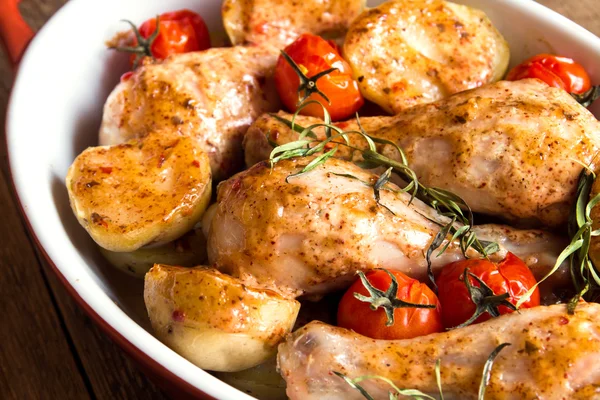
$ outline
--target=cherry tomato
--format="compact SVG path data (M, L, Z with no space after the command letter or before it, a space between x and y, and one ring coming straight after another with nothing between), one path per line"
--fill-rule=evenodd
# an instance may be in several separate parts
M435 280L438 286L438 296L443 308L442 316L444 327L449 328L455 327L465 322L474 315L476 308L462 279L464 272L468 268L470 273L478 277L497 295L509 293L508 301L514 305L531 288L536 284L536 280L531 271L524 262L512 253L508 253L505 259L497 264L487 260L477 259L471 259L459 261L446 265ZM521 308L529 308L540 305L540 291L536 288L529 300L521 305ZM490 315L486 312L477 318L473 323L478 323L490 319ZM500 305L497 309L501 315L512 312L508 307ZM479 283L473 278L469 276L469 280L473 286L480 287Z
M394 325L386 326L387 319L385 311L381 308L372 311L369 303L360 301L354 297L354 292L366 296L370 295L360 279L355 282L344 294L338 306L337 321L339 326L353 330L358 333L376 339L406 339L442 331L441 310L437 296L424 284L397 271L389 271L396 279L398 283L398 290L396 298L415 304L436 305L436 308L407 308L403 307L394 309ZM366 273L366 278L372 286L385 292L389 287L392 280L386 271L378 270Z
M153 57L157 59L163 59L172 54L176 54L204 50L210 48L210 37L208 29L203 19L198 14L186 9L165 13L159 16L160 32L150 47ZM146 21L139 27L139 31L142 37L148 38L156 31L156 18L151 18ZM135 41L134 46L138 43Z
M538 78L551 86L563 89L570 93L579 94L583 93L590 89L591 85L590 78L583 67L572 59L548 54L539 54L529 59L512 69L508 74L506 79L512 81L529 78Z
M284 50L294 61L308 78L333 67L338 69L318 79L316 83L317 88L326 95L331 102L331 105L321 96L316 93L311 94L307 100L317 100L325 106L331 117L335 121L347 118L354 114L363 104L364 100L359 90L357 82L352 78L352 72L350 66L340 55L337 47L320 37L310 34L303 34L294 42L288 46ZM277 63L274 76L277 90L283 103L290 111L296 112L299 99L298 88L300 84L300 78L284 57L280 56ZM317 104L312 104L302 109L301 114L319 117L323 117L323 109Z

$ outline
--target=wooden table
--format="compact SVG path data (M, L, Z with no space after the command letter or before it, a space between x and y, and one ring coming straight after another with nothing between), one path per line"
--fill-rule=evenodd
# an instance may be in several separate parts
M0 187L0 314L4 318L0 324L0 399L162 399L166 398L111 341L106 338L72 300L53 274L36 253L31 239L25 229L11 191L4 138L2 136ZM596 34L600 36L600 12L597 0L539 0L544 4L567 16ZM34 29L39 29L44 23L67 0L22 0L22 13ZM12 75L4 54L0 53L0 126L4 127L4 116L12 79Z

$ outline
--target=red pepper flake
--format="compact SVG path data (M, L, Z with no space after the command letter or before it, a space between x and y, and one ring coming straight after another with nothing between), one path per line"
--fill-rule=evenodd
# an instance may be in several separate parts
M563 316L561 316L558 321L559 325L565 325L569 323L569 319Z
M123 74L120 79L121 82L125 82L129 80L133 74L132 70Z
M159 168L161 168L166 159L164 154L162 154L159 156L158 167Z
M111 167L102 167L101 165L100 169L103 173L110 174L112 172L113 168Z
M104 217L103 217L97 213L96 214L95 212L91 214L91 217L92 223L99 225L100 225L106 228L108 227L108 223L106 222Z
M172 319L177 322L183 322L185 319L185 313L182 311L178 310L174 310L172 314Z
M200 167L200 162L198 160L194 160L192 163L192 165L198 168Z

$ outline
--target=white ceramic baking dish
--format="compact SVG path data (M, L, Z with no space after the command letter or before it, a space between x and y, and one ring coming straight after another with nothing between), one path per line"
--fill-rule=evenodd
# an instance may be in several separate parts
M6 132L11 171L18 198L30 229L47 259L76 300L104 330L147 370L158 376L162 384L194 396L224 399L251 399L246 395L196 367L161 343L151 333L142 300L143 283L108 267L91 240L77 222L70 209L64 179L67 169L78 153L88 146L96 144L103 103L123 72L128 68L127 57L107 50L104 44L114 33L126 27L118 21L125 18L138 23L161 12L185 8L199 12L208 23L215 45L224 37L220 14L220 0L146 0L142 2L131 0L70 0L43 28L32 41L21 62L8 109ZM586 67L596 84L600 83L600 39L574 23L535 2L527 0L455 0L484 10L509 42L511 50L511 66L536 53L548 52L574 57ZM16 61L21 44L26 41L27 28L11 19L8 28L4 17L4 35L12 29L12 43ZM592 110L600 117L600 103Z

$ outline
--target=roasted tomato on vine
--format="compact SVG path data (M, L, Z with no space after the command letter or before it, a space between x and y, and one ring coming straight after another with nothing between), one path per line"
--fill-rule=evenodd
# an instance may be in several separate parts
M326 108L332 120L336 121L350 117L364 104L364 100L359 90L357 82L353 79L351 69L348 63L340 56L338 47L318 36L310 34L303 34L294 42L285 48L277 62L274 76L277 90L283 103L290 111L295 112L298 108L299 103L305 100L317 100ZM321 106L313 103L301 109L301 114L319 117L323 117L323 110Z
M177 11L164 13L157 17L147 20L137 29L129 20L135 35L132 47L118 47L117 50L133 53L131 62L134 69L142 58L148 56L157 59L165 59L170 55L204 50L210 48L210 37L208 29L202 17L190 10L184 9Z
M345 292L338 306L337 321L339 326L353 330L358 333L376 339L406 339L443 331L440 304L435 294L424 284L397 271L377 270L365 274L359 273L360 278Z
M442 316L444 327L448 329L485 321L493 317L512 312L516 309L515 305L537 282L531 271L524 262L512 253L508 253L503 261L496 263L483 259L471 259L459 261L446 265L437 277L438 296L443 308ZM530 298L522 304L520 308L528 308L540 305L540 291L536 288Z
M541 80L551 86L563 89L572 94L581 94L587 91L591 88L590 78L583 66L573 60L574 59L548 54L539 54L514 67L508 74L506 79L512 81L529 78L536 78Z

